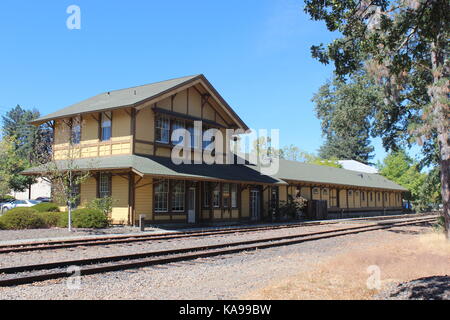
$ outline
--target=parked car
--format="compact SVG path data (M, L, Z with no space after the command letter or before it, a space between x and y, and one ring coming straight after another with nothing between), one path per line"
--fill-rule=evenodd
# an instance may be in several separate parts
M1 214L3 214L12 209L20 207L31 207L42 202L35 200L15 200L8 203L2 205L1 210Z
M51 198L47 197L39 197L35 199L36 201L48 203L52 201Z

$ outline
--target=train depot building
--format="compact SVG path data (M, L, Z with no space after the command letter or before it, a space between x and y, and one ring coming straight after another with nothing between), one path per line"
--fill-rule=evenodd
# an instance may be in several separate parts
M211 143L223 143L223 150L227 150L232 138L226 135L227 129L247 131L248 127L203 75L195 75L101 94L36 120L35 125L50 123L54 130L53 159L61 169L69 162L74 162L80 171L89 171L90 175L78 188L81 207L93 199L109 196L115 200L111 216L113 222L119 224L137 225L141 214L151 223L196 223L236 221L265 221L290 197L301 196L309 200L326 201L329 216L371 215L388 212L397 213L402 211L402 194L408 190L379 175L285 160L279 160L279 171L272 175L263 175L259 167L248 162L240 164L215 163L181 164L173 163L172 152L178 142L172 139L174 131L181 129L194 133L195 123L202 122L202 132L214 129L228 138ZM191 159L212 146L194 138L191 142L192 150ZM43 166L24 171L29 175L46 175Z

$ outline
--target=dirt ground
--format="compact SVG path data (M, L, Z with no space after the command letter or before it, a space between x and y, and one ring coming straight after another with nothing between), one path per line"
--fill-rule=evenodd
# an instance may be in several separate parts
M379 244L368 248L352 250L332 257L321 262L312 270L279 280L261 289L256 290L242 297L244 299L298 300L303 299L340 299L344 300L351 299L388 299L394 297L382 292L391 290L401 284L422 278L437 277L444 279L450 274L450 243L445 240L444 236L431 232L423 234L412 232L398 242ZM450 282L445 290L450 291ZM400 299L407 299L409 296L404 296Z

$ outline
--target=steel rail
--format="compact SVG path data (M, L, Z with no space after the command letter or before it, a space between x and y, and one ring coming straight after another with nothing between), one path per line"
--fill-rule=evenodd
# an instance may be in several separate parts
M83 246L93 246L115 244L139 242L177 239L208 236L215 235L222 235L234 233L242 233L295 228L320 225L332 225L347 221L362 221L367 220L371 221L401 219L410 217L400 216L384 216L382 217L370 217L366 219L357 218L339 221L333 221L307 222L284 225L256 227L224 228L211 230L193 231L178 232L172 233L164 233L141 235L129 235L79 239L69 240L35 242L6 245L0 245L0 254L26 252L69 248Z
M80 275L86 275L137 268L148 266L165 264L196 259L256 250L289 245L310 241L318 240L359 233L379 230L396 227L412 225L434 221L434 218L427 218L423 219L416 219L404 222L395 222L325 231L287 236L262 239L188 248L159 251L127 255L68 261L58 262L36 265L20 266L0 269L0 274L13 274L30 271L47 270L58 269L70 266L77 266L94 265L80 270ZM42 274L32 275L0 280L0 287L12 286L53 279L57 279L72 276L65 271L57 271ZM117 263L104 266L96 266L94 264L110 263L116 262ZM172 256L165 258L159 258L157 257Z

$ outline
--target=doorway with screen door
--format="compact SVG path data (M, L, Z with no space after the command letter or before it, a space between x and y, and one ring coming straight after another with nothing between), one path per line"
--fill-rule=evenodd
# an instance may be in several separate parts
M188 223L191 224L195 224L196 222L196 189L194 188L189 188L188 191Z
M260 208L261 210L260 201L260 191L258 190L251 190L250 193L250 200L251 220L254 221L259 221L260 219Z

